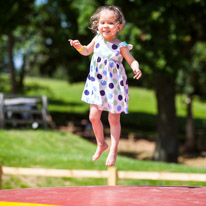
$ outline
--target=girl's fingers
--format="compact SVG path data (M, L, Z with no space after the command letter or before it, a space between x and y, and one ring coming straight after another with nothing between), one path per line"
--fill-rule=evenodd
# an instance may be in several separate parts
M74 45L81 43L77 40L73 40L73 44L76 44Z
M73 45L73 41L71 39L67 40L69 41L71 46Z
M138 80L142 75L141 71L138 71L133 78L133 79L137 79Z
M69 41L71 46L78 45L80 44L79 40L73 40L69 39L68 41Z
M76 48L80 47L81 44L80 44L79 40L73 40L69 39L68 41L70 42L70 45Z

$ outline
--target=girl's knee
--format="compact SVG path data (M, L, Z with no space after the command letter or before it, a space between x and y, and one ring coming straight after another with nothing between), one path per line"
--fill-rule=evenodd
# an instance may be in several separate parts
M89 117L90 122L93 124L99 122L100 120L99 116L94 114L90 114Z
M90 108L89 119L92 124L95 123L99 122L101 118L101 113L103 112L99 110L96 105L90 105Z
M115 114L109 113L108 120L110 125L116 125L120 124L120 114Z

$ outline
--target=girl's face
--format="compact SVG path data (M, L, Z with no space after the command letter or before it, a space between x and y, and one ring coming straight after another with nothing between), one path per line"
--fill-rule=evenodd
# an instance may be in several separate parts
M114 12L106 10L102 11L101 11L99 20L98 25L98 29L100 33L106 41L111 41L116 39L117 31L118 33L121 29L121 25L118 24L115 19L116 19Z

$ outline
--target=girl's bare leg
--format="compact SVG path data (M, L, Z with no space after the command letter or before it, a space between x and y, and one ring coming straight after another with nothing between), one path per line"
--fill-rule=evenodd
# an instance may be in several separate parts
M95 154L93 156L92 160L95 161L101 156L102 152L104 152L108 147L107 143L105 141L104 137L103 126L101 121L101 117L102 111L98 109L99 108L95 105L90 105L90 111L89 118L92 124L93 130L96 138L97 144L97 148Z
M111 140L111 145L109 154L106 161L106 166L113 166L115 164L116 160L116 159L118 148L119 141L121 129L120 118L120 114L117 114L109 113L109 122L110 126Z

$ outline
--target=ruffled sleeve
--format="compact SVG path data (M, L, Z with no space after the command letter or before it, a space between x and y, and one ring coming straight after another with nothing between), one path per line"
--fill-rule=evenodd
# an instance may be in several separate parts
M128 44L124 41L125 42L121 42L118 46L120 47L118 48L125 47L126 47L130 50L134 49L133 48L133 45L129 44Z

